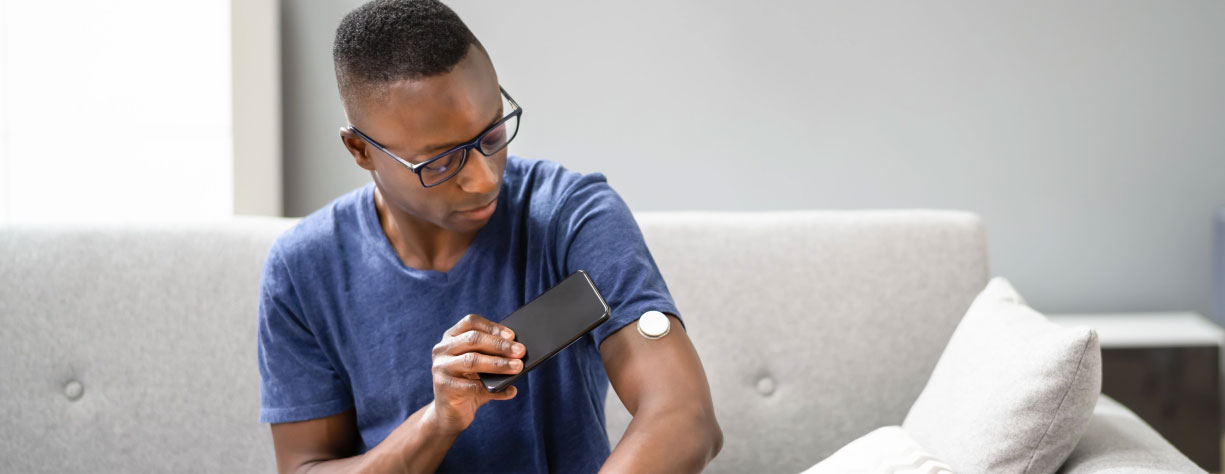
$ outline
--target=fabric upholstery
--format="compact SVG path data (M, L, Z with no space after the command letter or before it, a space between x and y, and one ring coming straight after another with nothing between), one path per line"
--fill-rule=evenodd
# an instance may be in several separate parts
M831 456L800 474L953 474L949 466L920 445L901 427L896 425L879 428L853 441L840 449Z
M962 212L915 210L911 211L800 211L752 213L670 213L639 216L639 225L682 314L707 372L719 421L726 435L722 452L709 467L708 472L800 472L859 436L881 426L900 424L913 400L917 397L958 321L987 280L987 259L983 227L977 216ZM630 418L611 390L607 409L610 435L616 442Z
M39 225L2 227L0 231L0 362L0 472L275 472L269 428L257 423L259 400L255 339L256 292L263 258L273 238L291 223L287 220L238 219L230 221L175 224Z
M1085 432L1074 450L1057 472L1063 474L1205 474L1205 470L1201 469L1131 411L1113 399L1103 394L1099 396L1094 412Z
M1101 354L1096 331L1087 327L1067 328L1054 323L1029 307L1005 278L996 276L977 297L952 336L923 391L901 425L922 445L949 463L956 472L1034 474L1054 472L1077 444L1095 405L1101 386Z

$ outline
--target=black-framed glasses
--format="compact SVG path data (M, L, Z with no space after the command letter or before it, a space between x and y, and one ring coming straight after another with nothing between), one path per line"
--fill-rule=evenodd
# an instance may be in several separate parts
M416 174L424 187L433 187L455 176L465 166L469 149L475 149L486 156L491 156L506 147L517 135L522 109L500 85L499 89L505 101L504 110L508 104L511 111L472 140L454 147L419 163L414 164L396 155L382 145L351 125L346 128L368 143L386 154Z

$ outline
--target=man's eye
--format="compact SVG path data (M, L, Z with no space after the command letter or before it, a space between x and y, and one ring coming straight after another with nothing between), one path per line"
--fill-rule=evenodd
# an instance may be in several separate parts
M428 164L424 167L427 171L434 172L444 172L449 169L454 157L454 153Z
M500 147L505 140L506 132L504 127L500 127L492 131L482 139L482 146L485 148L493 148Z

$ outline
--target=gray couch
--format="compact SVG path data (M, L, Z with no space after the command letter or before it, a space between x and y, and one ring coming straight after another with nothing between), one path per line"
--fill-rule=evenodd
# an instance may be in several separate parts
M274 472L275 465L268 426L257 423L259 399L255 352L256 292L262 261L270 242L294 220L237 217L226 221L155 224L8 225L0 228L0 440L0 472ZM799 472L872 429L900 423L923 387L956 324L989 275L983 226L977 216L961 212L911 210L750 213L639 213L640 225L684 316L708 374L725 439L723 451L709 467L709 472ZM1060 473L1128 473L1203 472L1127 409L1103 396L1085 435ZM610 391L607 428L614 443L628 422L628 415Z

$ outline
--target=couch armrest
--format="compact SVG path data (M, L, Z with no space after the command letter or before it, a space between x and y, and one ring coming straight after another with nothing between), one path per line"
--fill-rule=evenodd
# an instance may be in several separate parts
M1103 394L1101 394L1083 437L1060 470L1058 474L1113 473L1206 473L1132 412L1116 401Z

